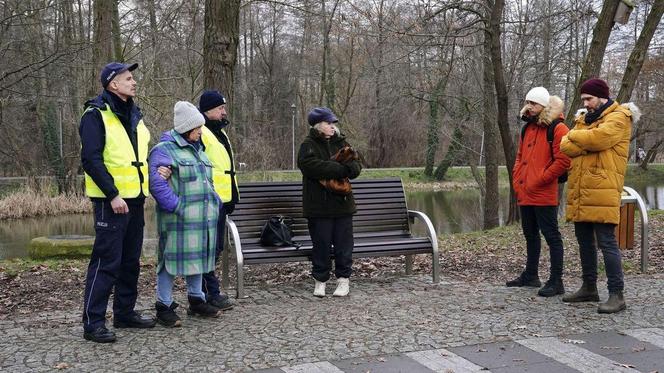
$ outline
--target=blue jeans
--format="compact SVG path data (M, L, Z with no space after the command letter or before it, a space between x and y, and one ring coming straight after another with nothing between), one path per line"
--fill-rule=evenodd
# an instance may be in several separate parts
M577 222L575 225L575 233L578 242L584 282L597 283L597 254L596 243L602 251L607 277L607 284L609 293L621 292L624 288L621 255L615 236L615 224Z
M167 306L171 305L173 301L172 293L175 276L171 275L163 266L157 276L157 300ZM187 284L187 292L189 297L196 297L205 301L205 294L201 291L202 275L200 274L184 276Z
M541 243L540 232L542 233L549 247L550 255L550 278L558 280L562 279L563 269L563 261L564 251L562 238L558 228L557 213L558 206L520 206L522 230L526 240L527 252L527 260L525 274L529 279L533 279L538 278L538 270L541 248Z

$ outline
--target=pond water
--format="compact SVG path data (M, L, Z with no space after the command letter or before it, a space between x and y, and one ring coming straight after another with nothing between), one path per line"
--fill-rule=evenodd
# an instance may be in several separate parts
M429 216L438 234L464 232L480 230L482 226L482 202L478 190L471 189L456 191L421 191L409 192L407 196L408 209L422 211ZM0 259L27 256L27 248L31 239L39 236L62 235L94 235L91 215L80 214L4 221L0 222ZM664 209L664 184L660 185L630 185L644 198L649 209ZM153 208L147 208L146 215L145 238L156 238L156 220ZM509 189L502 189L500 193L499 215L501 224L506 220ZM420 223L415 229L415 233L424 233Z

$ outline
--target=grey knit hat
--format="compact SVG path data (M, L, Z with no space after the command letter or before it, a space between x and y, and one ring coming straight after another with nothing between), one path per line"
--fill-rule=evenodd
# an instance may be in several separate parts
M178 101L174 107L174 128L176 132L183 134L195 128L202 127L205 123L205 118L194 105L186 101Z

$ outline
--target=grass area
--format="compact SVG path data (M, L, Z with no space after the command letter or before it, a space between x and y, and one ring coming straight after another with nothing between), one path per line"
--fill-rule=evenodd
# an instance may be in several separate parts
M359 179L369 179L393 177L399 177L406 183L420 183L435 182L435 179L424 174L424 167L414 167L412 168L389 168L363 169ZM276 181L299 181L302 177L299 170L279 170L277 171L253 171L239 172L237 177L239 182ZM475 182L470 167L453 167L448 170L444 181L459 182ZM505 167L499 167L499 180L506 183L508 179L507 172ZM483 168L481 167L479 172L484 173Z
M626 176L626 183L647 184L654 184L658 183L660 184L664 183L664 164L658 164L654 165L649 165L648 170L644 170L636 165L628 165Z
M364 169L359 177L362 179L381 178L392 177L399 177L406 183L423 183L436 182L435 178L424 175L424 167L415 167L411 168L394 168ZM649 165L648 170L643 170L636 165L630 164L627 169L626 178L626 184L655 184L664 182L664 164ZM275 171L250 171L237 173L239 182L276 181L298 181L302 179L299 170L279 170ZM448 171L445 177L444 181L466 183L475 181L473 176L469 167L452 167ZM505 165L499 168L499 182L506 185L508 182L508 174ZM479 171L483 176L484 172L484 167L479 167Z

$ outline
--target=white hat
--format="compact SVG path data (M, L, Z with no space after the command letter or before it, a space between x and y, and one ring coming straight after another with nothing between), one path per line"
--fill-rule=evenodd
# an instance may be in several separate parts
M543 87L533 87L527 94L525 100L537 103L545 107L548 106L550 97L549 93L547 89Z
M195 128L202 127L205 123L205 118L193 104L185 101L178 101L174 107L174 128L176 132L183 134Z

